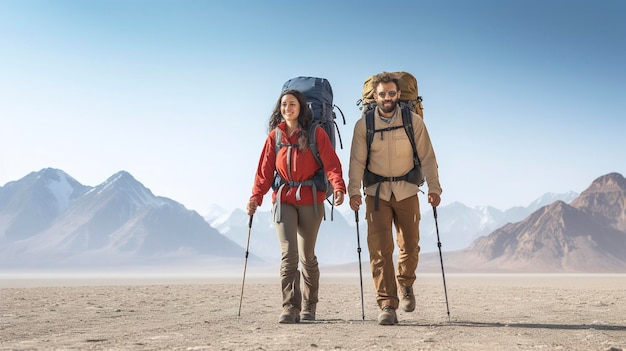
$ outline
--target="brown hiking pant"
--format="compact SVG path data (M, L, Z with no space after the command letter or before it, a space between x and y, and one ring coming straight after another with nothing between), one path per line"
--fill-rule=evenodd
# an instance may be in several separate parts
M398 293L398 284L402 286L412 286L416 277L415 273L418 265L419 245L419 227L420 215L419 204L417 195L408 198L397 202L393 194L389 202L379 199L379 209L374 211L374 196L366 196L366 216L368 227L367 241L370 254L370 264L374 285L377 292L377 302L380 307L390 306L397 309L399 304ZM392 228L392 223L395 224L399 252L397 265L398 269L396 276L393 259L394 246Z
M280 269L283 307L290 304L302 310L302 301L306 304L313 304L318 302L319 279L319 271L317 258L314 251L319 228L324 214L324 203L317 204L317 217L316 215L314 205L293 205L281 203L274 203L274 213L277 205L281 207L281 222L275 223L277 234L281 247L282 255ZM300 272L297 267L300 261L302 269L302 276L304 283L302 293L300 285Z

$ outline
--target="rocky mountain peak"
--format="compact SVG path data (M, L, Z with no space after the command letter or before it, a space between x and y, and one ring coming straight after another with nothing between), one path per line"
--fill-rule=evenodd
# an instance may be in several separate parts
M571 205L590 215L599 223L606 224L621 231L626 231L626 179L620 173L610 173L596 179L579 197L572 201Z

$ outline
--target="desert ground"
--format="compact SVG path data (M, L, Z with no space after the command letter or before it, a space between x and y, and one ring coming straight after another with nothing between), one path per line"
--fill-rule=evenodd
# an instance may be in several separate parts
M242 289L243 275L215 277L196 275L72 275L0 274L0 350L387 350L626 350L626 274L446 274L447 307L441 273L420 273L416 282L417 308L412 314L398 310L399 325L381 327L376 321L378 311L367 265L363 272L363 301L362 305L359 274L322 271L320 298L316 321L287 325L277 323L280 312L280 289L277 276L248 272Z

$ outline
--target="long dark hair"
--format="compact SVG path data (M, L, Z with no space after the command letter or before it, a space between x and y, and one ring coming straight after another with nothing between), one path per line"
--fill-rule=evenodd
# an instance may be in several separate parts
M284 120L280 111L282 98L286 95L291 95L295 97L299 103L300 109L298 116L298 122L300 129L298 136L298 144L300 150L306 150L308 147L309 135L309 130L312 124L312 117L304 94L297 90L285 90L280 95L269 120L268 132L269 132L276 128L278 124Z

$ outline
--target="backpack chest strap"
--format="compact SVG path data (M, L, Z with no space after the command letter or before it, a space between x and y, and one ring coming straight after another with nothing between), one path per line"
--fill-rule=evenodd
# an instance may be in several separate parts
M380 139L382 140L384 139L383 134L384 136L384 132L390 131L402 128L404 128L404 126L390 126L392 127L388 127L379 129L374 129L372 132L374 136L376 132L377 133L380 133Z

